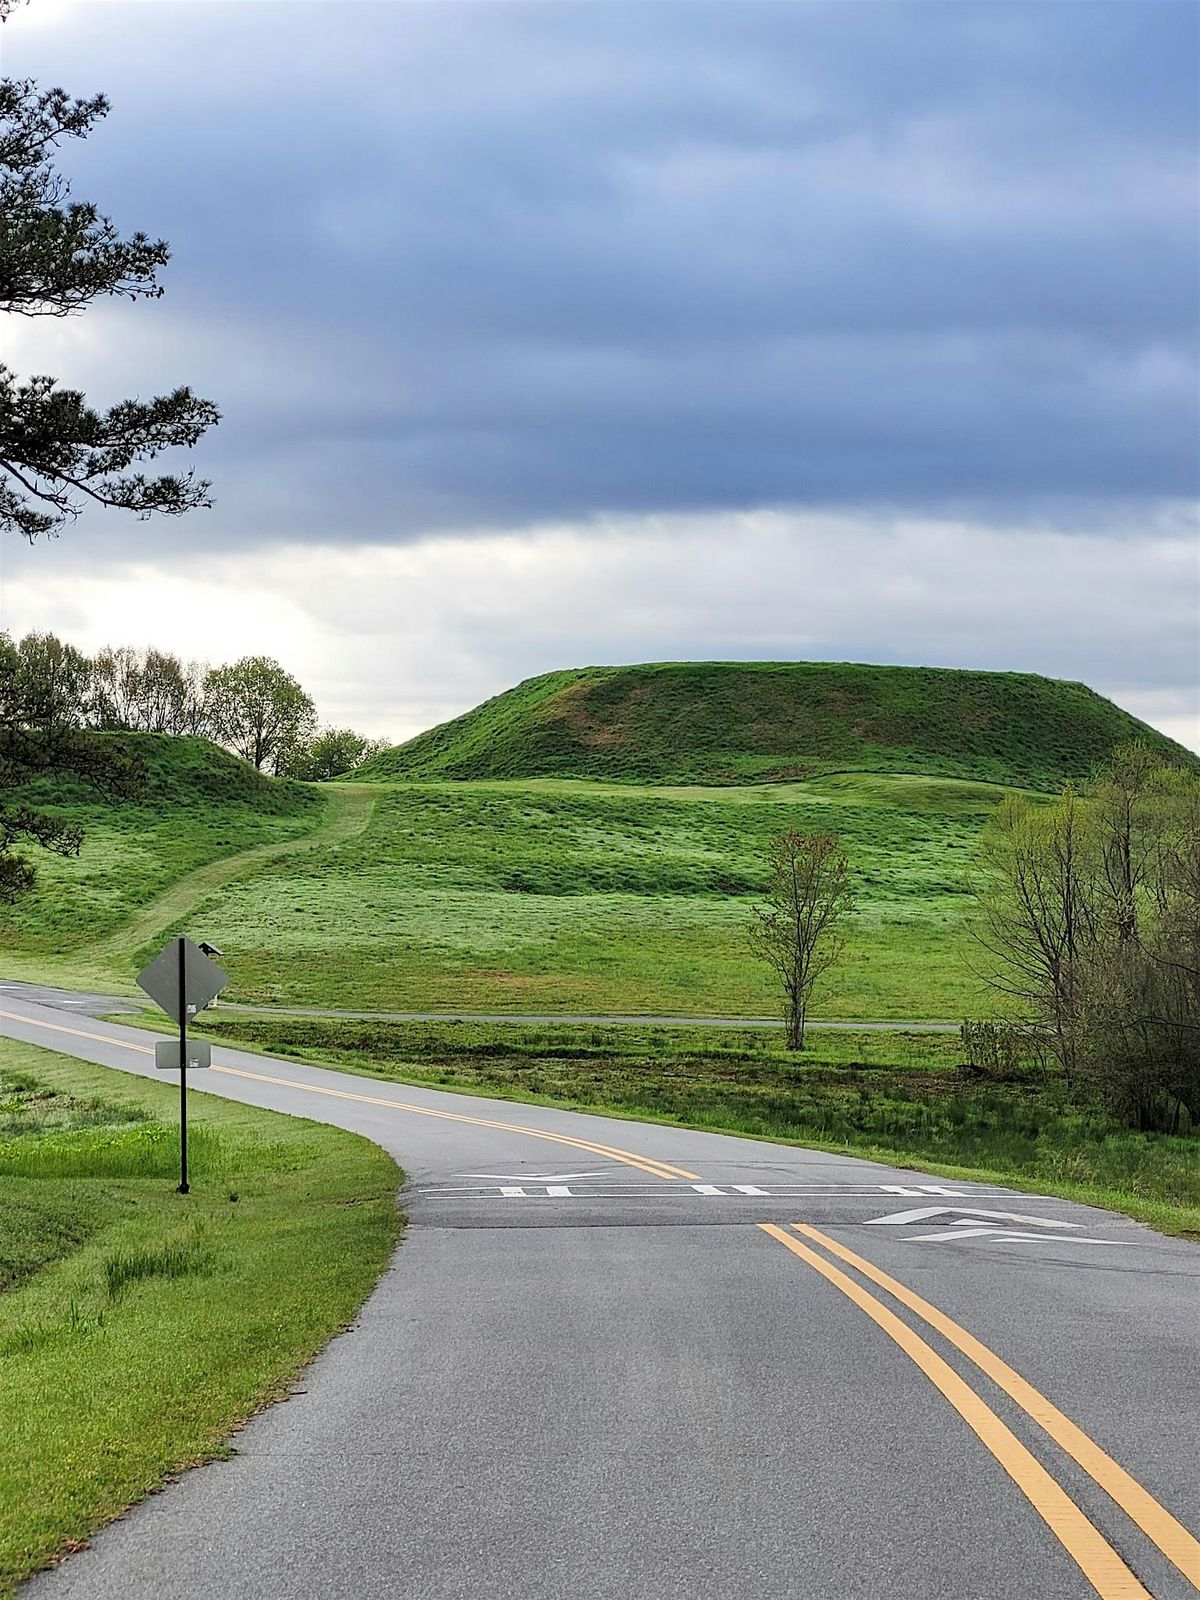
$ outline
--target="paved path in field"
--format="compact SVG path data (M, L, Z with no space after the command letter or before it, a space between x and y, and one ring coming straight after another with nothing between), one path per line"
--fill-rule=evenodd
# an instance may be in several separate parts
M189 1473L28 1588L32 1600L726 1600L1196 1600L1200 1578L1200 1410L1200 1251L1113 1214L1057 1200L761 1142L407 1087L215 1046L209 1092L358 1130L393 1152L407 1171L408 1234L354 1329L332 1342L289 1401L257 1417L235 1440L233 1458ZM3 995L0 1032L150 1077L155 1074L146 1032Z
M310 1007L257 1006L249 1004L217 1002L213 1010L249 1016L421 1022L501 1023L531 1026L577 1025L592 1026L686 1027L728 1029L782 1029L783 1023L778 1018L686 1017L666 1015L638 1015L367 1011ZM92 991L71 990L14 980L0 980L0 993L44 1005L101 1015L138 1010L143 1007L125 997ZM910 1032L959 1032L959 1024L945 1020L872 1020L868 1021L811 1019L807 1025L812 1030Z

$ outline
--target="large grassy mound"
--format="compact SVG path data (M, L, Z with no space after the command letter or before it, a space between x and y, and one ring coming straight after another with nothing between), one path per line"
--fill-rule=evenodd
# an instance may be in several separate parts
M708 785L792 781L835 771L897 772L963 778L1050 790L1085 776L1119 744L1141 739L1169 758L1194 764L1196 757L1083 685L1026 674L833 663L725 663L660 663L563 671L532 678L460 717L377 756L354 775L360 779L587 777L623 782Z

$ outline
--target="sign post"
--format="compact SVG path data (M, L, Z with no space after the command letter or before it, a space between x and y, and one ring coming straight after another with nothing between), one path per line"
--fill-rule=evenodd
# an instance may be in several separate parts
M185 938L180 936L178 940L178 992L182 1001L179 1011L180 1085L180 1168L181 1176L178 1193L189 1194L187 1138L187 1100L186 1091L187 1069L187 1020L189 1008L186 1002L187 989L186 974L187 947Z
M182 936L170 942L138 976L136 982L179 1026L178 1059L172 1046L156 1046L156 1065L180 1070L180 1180L177 1193L189 1194L187 1138L187 1067L208 1065L209 1052L206 1040L203 1047L193 1045L189 1062L188 1021L215 998L228 983L227 975L210 960L205 950Z

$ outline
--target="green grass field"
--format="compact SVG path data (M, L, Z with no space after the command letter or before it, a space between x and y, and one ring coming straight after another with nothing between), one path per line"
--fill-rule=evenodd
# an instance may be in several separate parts
M0 1593L88 1535L180 1469L220 1453L232 1427L285 1388L297 1371L356 1312L389 1256L400 1226L394 1198L401 1175L376 1146L341 1130L193 1094L192 1194L177 1196L176 1090L2 1039L0 1062L0 1417Z
M971 1068L957 1035L923 1033L812 1033L802 1058L788 1054L778 1033L669 1028L535 1027L500 1024L410 1024L209 1014L200 1024L209 1034L279 1055L289 1055L395 1081L582 1109L824 1148L1039 1191L1125 1212L1165 1231L1200 1236L1200 1138L1136 1133L1100 1114L1070 1105L1057 1078L1039 1062L998 1080Z
M787 828L837 830L854 863L860 905L847 958L815 1002L820 1014L842 1017L958 1017L987 1003L969 967L962 931L963 879L980 827L1001 796L998 789L955 781L852 774L795 785L734 789L648 789L565 782L379 785L377 805L366 830L332 849L279 860L201 903L191 920L215 933L234 981L227 999L351 1008L772 1015L777 1003L768 975L747 953L746 932L770 837Z
M1172 759L1195 763L1196 757L1083 685L1026 674L843 663L676 662L560 671L530 679L458 718L375 757L358 775L367 778L456 778L590 777L607 781L734 785L796 780L834 771L905 772L998 782L1051 790L1082 779L1119 744L1141 739Z

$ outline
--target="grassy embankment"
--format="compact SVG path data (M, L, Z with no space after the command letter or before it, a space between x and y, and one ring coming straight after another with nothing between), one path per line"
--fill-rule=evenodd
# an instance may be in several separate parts
M176 1090L6 1040L0 1043L0 1434L0 1593L88 1535L180 1469L220 1454L229 1431L260 1405L282 1394L295 1374L356 1311L385 1263L398 1235L397 1167L380 1149L349 1133L200 1095L193 1096L192 1194L177 1194Z
M34 981L130 990L134 974L157 947L165 931L185 922L197 903L229 881L280 858L312 847L332 845L365 823L372 797L347 785L330 790L267 777L204 740L141 734L97 736L121 743L145 765L145 779L135 795L117 799L100 796L79 781L59 776L31 785L14 798L65 817L85 830L80 856L64 858L33 851L39 879L34 891L0 910L0 956L6 976Z
M453 1024L410 1024L210 1015L201 1023L214 1037L386 1079L807 1145L1045 1192L1125 1212L1163 1230L1200 1236L1200 1139L1135 1133L1101 1115L1072 1106L1052 1074L1032 1064L1001 1082L964 1067L962 1046L955 1035L920 1033L813 1033L802 1057L788 1055L778 1034L762 1031Z
M226 952L233 999L345 1008L766 1015L777 1006L769 976L748 952L745 935L771 835L788 828L838 832L851 858L860 907L846 960L816 999L818 1012L839 1018L956 1018L989 1008L961 932L965 872L980 830L1009 785L1078 779L1122 737L1178 748L1084 687L1023 675L825 664L683 664L561 673L534 680L366 765L357 783L314 787L270 781L202 741L133 736L151 769L138 803L105 808L81 790L30 796L72 811L89 829L81 860L45 862L39 892L0 917L0 957L9 976L123 990L162 939L180 930L212 937Z

